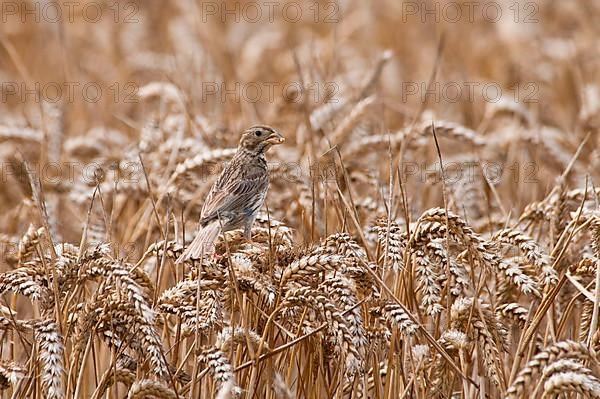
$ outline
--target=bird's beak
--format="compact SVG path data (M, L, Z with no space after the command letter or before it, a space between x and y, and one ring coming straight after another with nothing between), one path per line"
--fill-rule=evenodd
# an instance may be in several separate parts
M285 139L281 134L277 133L272 133L266 141L267 142L272 145L275 145L283 143L285 140Z

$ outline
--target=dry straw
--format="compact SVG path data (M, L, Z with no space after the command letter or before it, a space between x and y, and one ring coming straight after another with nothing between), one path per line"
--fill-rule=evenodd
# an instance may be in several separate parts
M502 8L503 19L493 24L475 10L474 21L440 22L406 12L397 0L321 2L303 5L301 20L291 23L274 7L273 21L252 22L206 9L211 5L179 0L163 4L148 2L101 4L103 20L92 24L75 8L74 21L33 23L33 16L2 24L0 75L4 83L0 130L0 392L1 398L153 398L378 399L600 397L600 178L597 53L599 2L535 2L519 8L517 17L538 19L538 23L514 23L515 7ZM286 143L268 152L271 181L265 205L253 226L251 243L239 229L218 236L215 255L174 264L194 236L205 195L236 149L240 131L254 123L270 123L285 135ZM49 94L47 82L97 84L103 95L95 104L81 98L33 101L36 93ZM454 102L447 88L472 82ZM25 83L26 97L11 94L11 82ZM501 96L493 102L483 88L502 88ZM136 21L112 21L117 14ZM259 86L263 96L249 98Z

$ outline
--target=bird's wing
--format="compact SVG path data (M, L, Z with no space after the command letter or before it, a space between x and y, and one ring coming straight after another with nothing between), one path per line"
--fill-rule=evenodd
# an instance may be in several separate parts
M228 212L243 211L247 208L252 205L254 201L261 201L263 192L267 190L269 181L267 172L263 170L244 170L244 168L235 168L230 170L224 170L222 174L213 186L207 196L201 212L201 224L205 224L212 220L218 219L219 214L224 215Z

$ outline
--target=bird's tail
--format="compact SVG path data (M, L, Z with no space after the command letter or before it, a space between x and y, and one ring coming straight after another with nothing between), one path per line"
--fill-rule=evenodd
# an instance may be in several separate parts
M215 252L215 247L214 243L221 229L219 221L216 220L201 228L194 239L189 245L183 253L176 261L176 263L181 263L189 259L199 259L204 255L211 255Z

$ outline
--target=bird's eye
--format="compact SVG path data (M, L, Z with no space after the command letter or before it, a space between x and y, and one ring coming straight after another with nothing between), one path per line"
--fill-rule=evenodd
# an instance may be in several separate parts
M262 131L258 130L255 132L256 137L257 136L258 137L262 136Z

